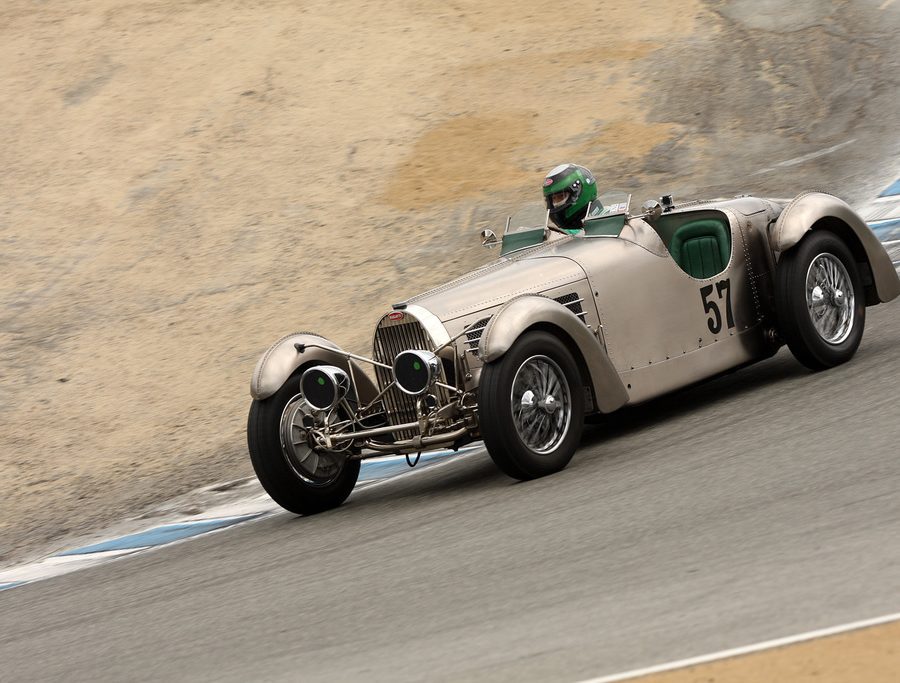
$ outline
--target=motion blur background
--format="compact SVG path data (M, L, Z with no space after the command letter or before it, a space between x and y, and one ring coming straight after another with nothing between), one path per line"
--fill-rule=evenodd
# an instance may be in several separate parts
M329 336L353 351L366 352L373 323L389 303L454 276L495 256L480 249L475 234L523 201L537 199L544 172L567 160L591 167L602 186L632 189L636 202L668 191L682 197L750 192L786 197L810 188L830 190L855 203L869 197L896 166L898 8L889 2L703 0L602 1L563 6L529 1L419 3L411 0L243 1L112 0L41 2L6 0L0 11L0 560L9 561L207 482L250 475L243 434L250 372L259 353L281 334L301 329ZM809 163L778 164L831 146L838 150Z

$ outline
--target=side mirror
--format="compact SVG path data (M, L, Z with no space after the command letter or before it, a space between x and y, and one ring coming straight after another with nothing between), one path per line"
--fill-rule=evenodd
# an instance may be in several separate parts
M486 229L481 231L480 235L482 240L481 245L490 248L499 245L500 241L492 230Z
M648 200L643 204L641 208L644 213L644 219L649 222L653 222L660 217L663 211L662 207L658 201L654 200Z

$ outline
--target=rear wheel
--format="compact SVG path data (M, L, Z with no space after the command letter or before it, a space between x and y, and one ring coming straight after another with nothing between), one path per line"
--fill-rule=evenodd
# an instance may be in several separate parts
M776 271L776 306L781 333L795 357L806 366L815 370L826 369L848 361L855 353L861 340L865 323L865 296L859 271L851 252L842 240L832 233L824 231L812 231L805 236L796 247L782 255Z
M347 455L314 448L308 438L308 426L313 418L313 412L300 393L300 372L298 369L275 394L265 399L253 401L248 418L247 437L252 465L263 488L282 507L297 514L309 515L339 506L351 493L359 475L360 461L348 459Z
M584 393L579 370L571 352L558 338L547 332L535 331L524 334L501 359L483 366L479 389L479 408L481 433L490 455L501 470L511 477L524 480L539 477L563 469L573 457L583 431Z

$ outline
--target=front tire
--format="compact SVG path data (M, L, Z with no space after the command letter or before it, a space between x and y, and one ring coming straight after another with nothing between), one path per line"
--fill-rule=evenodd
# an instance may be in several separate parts
M583 428L584 394L580 372L571 352L556 336L544 331L531 331L520 337L500 359L485 365L482 371L479 390L479 408L481 433L489 454L500 469L509 476L522 480L537 478L563 469L571 460L580 441Z
M776 270L776 308L781 333L793 354L801 363L813 370L823 370L848 361L855 353L861 341L865 323L865 295L856 262L846 244L834 234L826 231L814 230L806 235L797 246L783 254Z
M249 413L247 430L248 448L254 470L262 486L275 502L290 512L302 515L315 514L341 505L351 493L357 481L360 469L360 460L350 460L346 455L316 451L303 442L301 420L308 408L300 393L300 370L297 370L276 393L266 399L253 401Z

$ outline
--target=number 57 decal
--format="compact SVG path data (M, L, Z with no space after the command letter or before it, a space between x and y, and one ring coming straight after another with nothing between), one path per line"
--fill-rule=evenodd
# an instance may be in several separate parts
M709 300L714 290L720 303L724 298L726 319L727 327L730 329L735 327L730 296L730 279L725 279L713 284L702 287L700 290L705 313L713 315L706 322L711 333L718 334L722 328L722 317L719 306L715 300Z

